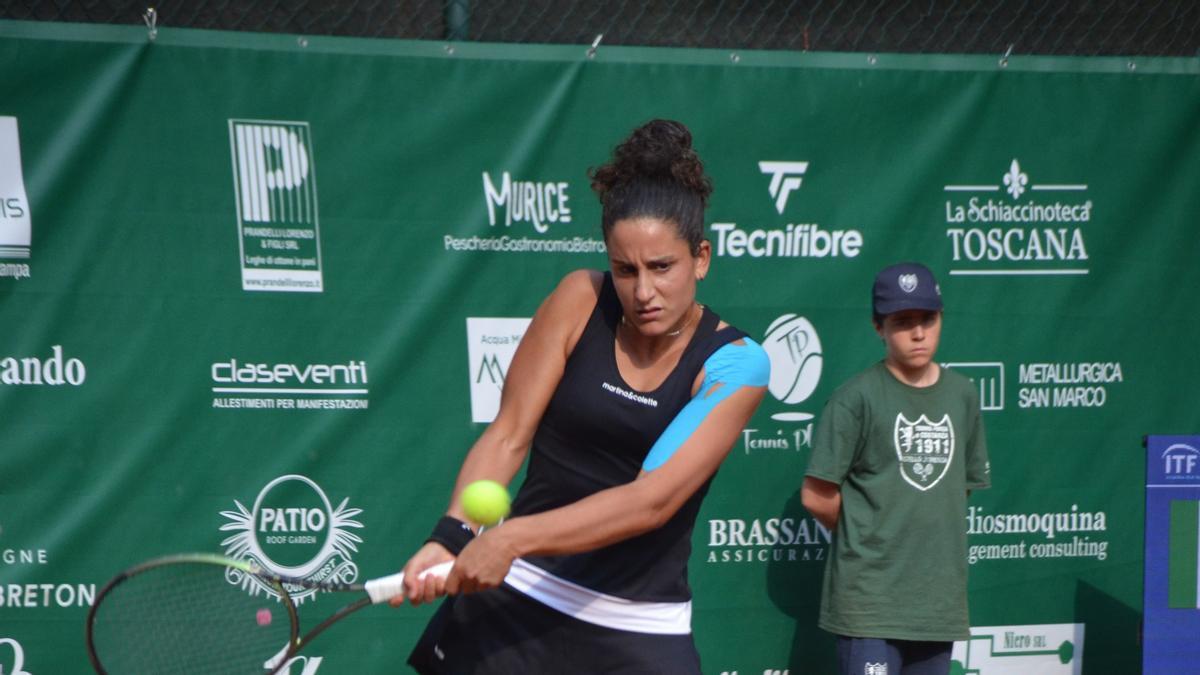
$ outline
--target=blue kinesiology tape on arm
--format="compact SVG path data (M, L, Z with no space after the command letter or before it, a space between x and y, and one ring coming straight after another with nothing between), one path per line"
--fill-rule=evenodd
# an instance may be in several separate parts
M769 380L770 370L769 359L760 345L746 337L743 344L728 343L717 350L704 362L705 377L698 392L673 420L652 447L642 466L644 471L652 471L666 462L695 432L717 405L744 386L766 386Z

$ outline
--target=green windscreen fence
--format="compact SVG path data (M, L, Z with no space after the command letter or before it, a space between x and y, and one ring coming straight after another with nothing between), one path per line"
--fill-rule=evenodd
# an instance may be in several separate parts
M540 301L569 270L608 264L587 175L635 125L659 116L687 123L716 186L705 224L715 257L699 298L767 347L774 371L769 394L722 466L697 522L690 565L696 639L706 674L831 673L834 643L814 625L829 536L799 504L798 493L820 407L839 384L883 356L869 318L872 275L889 262L922 260L938 274L947 307L939 360L975 381L984 407L994 487L971 496L967 513L972 639L955 647L956 666L969 673L1121 673L1138 671L1142 581L1144 434L1200 430L1196 395L1200 234L1200 68L1194 59L1022 58L875 55L429 43L160 29L152 42L140 28L0 22L0 667L4 673L87 673L83 620L101 585L117 571L148 557L187 550L235 554L288 573L357 581L395 571L421 543L445 505L463 454L495 413L508 363ZM293 674L398 672L431 608L370 609L329 631L288 669ZM301 615L326 614L337 598L303 597Z

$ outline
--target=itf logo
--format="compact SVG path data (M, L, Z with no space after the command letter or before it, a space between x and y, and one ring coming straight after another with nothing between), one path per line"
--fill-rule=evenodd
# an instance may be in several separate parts
M467 330L472 419L475 423L489 423L495 419L499 409L501 394L507 371L517 348L531 320L527 318L472 318L467 318Z
M1189 445L1181 443L1170 445L1162 454L1164 478L1168 480L1190 480L1195 481L1200 480L1200 451Z
M243 290L321 292L322 283L317 194L309 125L305 122L286 122L243 120L229 120L232 159L238 220L243 286Z
M760 161L759 165L761 172L772 176L769 185L769 193L775 200L775 205L778 213L782 214L786 206L790 192L800 188L802 181L802 176L807 172L808 162L776 161Z

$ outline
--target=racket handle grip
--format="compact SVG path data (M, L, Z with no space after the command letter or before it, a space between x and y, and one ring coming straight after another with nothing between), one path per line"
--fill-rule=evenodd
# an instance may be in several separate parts
M384 603L403 593L404 572L394 574L367 581L363 586L374 604ZM453 565L453 561L447 561L426 569L419 574L419 578L423 579L430 576L445 578L449 573Z

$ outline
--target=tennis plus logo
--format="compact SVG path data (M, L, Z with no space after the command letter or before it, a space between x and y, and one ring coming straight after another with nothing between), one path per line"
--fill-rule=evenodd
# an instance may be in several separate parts
M1084 228L1095 216L1093 201L1087 198L1088 184L1034 182L1015 157L996 182L949 184L943 186L947 244L954 264L949 274L971 276L1018 275L1059 276L1088 274L1089 255L1086 248Z
M362 510L348 507L349 498L344 498L336 508L316 482L304 476L292 474L274 479L262 489L249 509L235 499L236 511L220 512L228 521L219 529L236 532L221 542L227 556L248 561L277 574L317 581L354 582L358 576L358 568L351 558L362 539L348 529L364 527L355 518ZM262 592L278 597L268 584L230 567L225 574L228 582L241 587L252 595ZM289 594L299 603L316 593L316 589L287 587Z
M243 289L250 291L319 292L323 290L317 192L310 128L307 122L287 122L231 119L229 125L239 236Z
M800 188L802 183L802 177L807 170L809 162L805 161L759 161L759 167L762 173L772 176L768 188L771 197L775 199L775 207L779 214L783 213L786 207L788 198L791 192Z
M955 441L953 425L948 414L936 422L923 415L913 422L909 420L900 412L896 417L894 429L894 443L899 461L900 472L906 482L922 491L930 490L944 477L953 459L955 447Z
M472 417L472 421L478 423L491 423L498 412L501 394L507 371L517 348L531 320L527 318L485 318L471 317L466 319Z
M25 260L30 258L32 229L29 206L23 179L17 118L8 116L0 116L0 277L27 278L31 275L28 262L2 262L6 260Z
M5 658L4 650L0 650L0 675L31 675L29 672L24 670L24 653L21 644L16 640L12 638L0 637L0 646L10 646L13 655L11 661ZM2 667L6 662L12 665L7 668Z
M810 398L820 381L823 362L821 341L814 326L805 317L789 313L776 318L766 330L762 345L768 356L771 367L768 390L777 401L787 406L799 405ZM770 415L772 420L788 424L769 428L748 425L742 432L742 444L745 454L774 450L799 451L802 447L811 446L814 414L786 409Z

